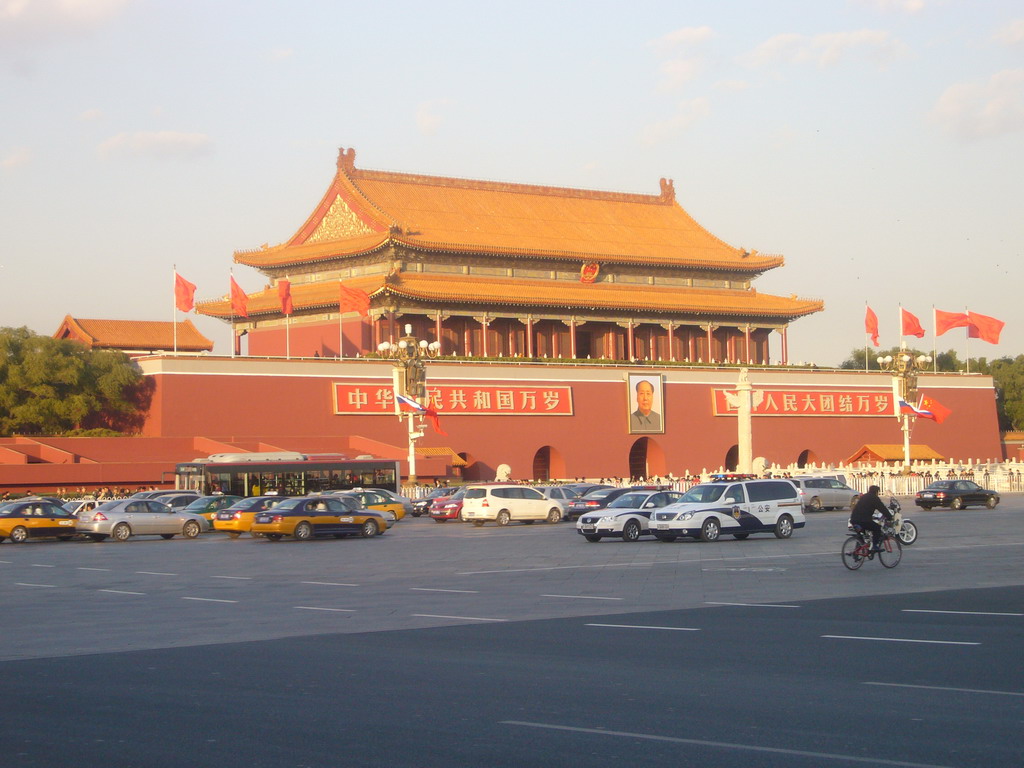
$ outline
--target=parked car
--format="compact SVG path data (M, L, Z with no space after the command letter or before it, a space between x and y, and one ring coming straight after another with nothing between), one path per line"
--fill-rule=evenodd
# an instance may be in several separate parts
M589 483L581 482L579 483L566 483L561 487L574 491L577 496L584 496L593 491L616 487L611 485L602 483Z
M61 506L75 517L81 512L90 511L103 502L95 499L79 499L66 502Z
M396 507L393 503L375 504L374 507L367 507L363 498L358 491L332 491L329 495L336 495L340 498L345 499L348 506L354 510L363 509L369 509L376 512L384 518L388 530L398 521L398 515L395 511Z
M203 516L210 524L209 529L212 529L213 523L217 512L232 505L244 497L232 495L215 494L211 495L198 497L183 508L185 512L196 514Z
M159 535L166 540L180 534L187 538L195 538L205 531L211 530L207 517L180 509L174 509L156 500L135 498L106 501L91 511L80 513L75 526L76 531L98 542L110 538L120 543L135 535Z
M829 477L816 476L814 477L798 477L790 478L800 492L802 504L805 510L815 512L830 509L852 509L860 497L860 493L839 480Z
M915 495L915 504L927 510L940 506L946 506L957 511L971 505L978 506L983 505L990 509L995 508L1001 500L997 492L985 489L972 481L966 480L938 480L930 484Z
M43 499L34 498L10 502L0 507L0 543L9 538L14 543L22 543L32 539L53 537L63 540L69 540L75 536L75 517L60 505Z
M568 508L571 502L580 496L575 490L566 486L558 485L538 485L533 487L540 492L547 498L559 504L562 509L562 519L568 519Z
M643 535L652 535L649 524L653 512L677 501L684 495L676 491L634 491L620 495L614 499L602 510L585 514L580 517L577 524L577 532L590 542L597 542L606 537L619 537L628 542L636 541Z
M373 490L389 498L394 502L401 504L403 509L401 514L398 514L398 519L402 519L406 514L411 515L413 511L413 503L411 499L388 489L375 488L366 490ZM357 488L352 490L360 491L365 489Z
M567 508L567 519L577 518L584 513L596 511L603 508L616 498L627 492L644 489L639 487L627 487L623 488L613 487L607 487L594 490L571 501ZM659 490L657 489L646 489L647 490Z
M272 495L243 498L233 504L218 511L213 524L213 530L226 532L230 538L237 538L244 532L250 532L251 526L256 513L272 508L289 497L285 496Z
M468 486L464 496L461 514L463 520L470 522L477 526L481 526L488 521L494 521L500 526L505 526L514 521L531 523L538 520L545 520L550 523L557 523L562 519L563 511L558 502L547 498L537 489L525 485L503 484L501 485L480 485Z
M259 512L254 516L251 531L275 542L287 535L301 541L322 536L333 536L338 539L347 536L370 537L383 534L387 527L384 519L379 513L369 510L355 508L355 502L351 498L335 496L289 497L272 509Z
M412 514L415 518L424 515L429 515L431 506L434 500L443 497L448 497L458 489L450 487L437 487L432 489L424 496L418 499L412 501Z
M461 513L462 511L465 492L468 486L462 486L454 491L451 496L442 496L435 499L432 503L430 510L430 517L439 523L443 523L453 519L461 521L463 520Z
M692 487L675 503L654 512L650 524L656 539L669 542L681 537L690 537L708 542L717 541L723 533L731 534L737 539L745 539L752 533L773 533L778 538L789 538L794 530L806 525L799 492L789 479L761 479L702 483Z
M173 508L184 508L193 502L198 498L198 494L194 492L178 493L173 493L161 494L151 499L168 505Z
M388 511L394 513L395 519L402 520L406 514L405 504L409 503L411 509L411 502L407 499L380 489L354 489L337 493L358 499L363 508L379 512Z

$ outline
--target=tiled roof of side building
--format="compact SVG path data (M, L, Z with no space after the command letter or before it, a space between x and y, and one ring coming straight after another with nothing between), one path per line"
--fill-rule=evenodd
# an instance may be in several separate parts
M791 319L819 312L825 306L821 300L761 294L753 290L734 290L607 283L584 284L575 282L453 275L439 275L404 272L397 279L388 280L382 275L345 280L345 286L366 291L373 298L390 294L451 307L483 303L514 308L546 307L564 310L601 310L701 315ZM327 282L292 285L291 293L294 309L337 308L339 301L339 282ZM280 314L281 309L276 287L249 295L247 308L250 316ZM231 304L225 298L198 304L197 311L205 315L229 319L232 314Z
M174 323L167 321L138 321L73 318L68 314L55 334L54 338L65 338L79 341L91 347L125 350L172 350L175 346L175 324L177 327L177 349L185 351L212 351L213 343L199 332L190 320Z
M621 263L695 267L757 273L782 265L783 258L731 246L701 227L676 201L672 182L662 179L660 195L646 195L484 181L355 169L354 151L342 152L334 180L311 216L286 244L235 253L235 261L257 267L277 267L320 261L368 252L390 243L424 251L505 254L526 258L566 258Z

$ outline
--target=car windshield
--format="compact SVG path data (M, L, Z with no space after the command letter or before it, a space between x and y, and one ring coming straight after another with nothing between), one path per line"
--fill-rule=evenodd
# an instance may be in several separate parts
M608 504L608 508L640 508L649 494L645 493L626 493L613 500Z
M704 503L716 501L721 497L727 485L705 484L707 485L698 485L693 487L679 498L677 503Z
M108 501L101 504L95 508L96 511L105 510L111 510L119 508L121 506L121 502L117 501Z
M589 493L584 496L583 499L588 500L594 500L598 501L603 500L618 489L608 488L610 489L600 489Z
M926 487L926 490L948 490L954 487L954 481L937 481L933 482Z

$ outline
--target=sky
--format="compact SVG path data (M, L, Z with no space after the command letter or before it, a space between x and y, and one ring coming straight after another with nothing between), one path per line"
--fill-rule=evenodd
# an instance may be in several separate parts
M0 286L0 324L53 334L67 314L80 318L171 320L173 269L198 285L198 300L226 295L230 269L246 291L260 290L268 280L256 270L232 263L233 252L287 241L305 221L333 179L338 147L354 148L359 168L658 195L660 177L673 178L677 201L706 229L731 245L785 256L785 264L754 281L760 292L823 299L825 311L794 322L789 329L789 361L834 366L865 345L865 305L879 315L882 349L899 345L899 306L917 315L929 333L911 346L991 358L1024 354L1024 314L1019 311L1024 217L1024 5L1016 0L721 0L348 2L336 0L0 0ZM1007 322L998 345L967 339L963 328L932 339L932 309L983 313ZM230 352L230 330L220 321L189 315L221 354Z

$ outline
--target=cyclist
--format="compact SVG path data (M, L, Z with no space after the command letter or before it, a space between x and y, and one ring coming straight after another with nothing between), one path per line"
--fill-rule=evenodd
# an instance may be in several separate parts
M880 511L888 522L892 520L892 515L889 510L879 497L880 488L873 484L858 500L853 509L850 519L851 524L856 528L871 531L872 537L872 554L881 550L882 526L873 519L874 511Z

